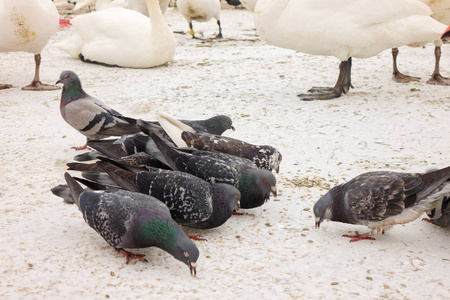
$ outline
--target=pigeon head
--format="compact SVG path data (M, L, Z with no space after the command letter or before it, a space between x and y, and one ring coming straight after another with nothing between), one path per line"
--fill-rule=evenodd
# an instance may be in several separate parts
M335 198L335 189L338 187L334 187L318 200L315 204L313 209L315 216L315 228L319 228L321 223L326 219L330 219L332 215L332 210L331 210L334 198Z
M231 217L234 209L240 206L240 201L241 195L238 189L228 184L222 183L218 183L210 186L211 191L213 194L213 212L210 218L216 219L215 220L214 228L221 225Z
M274 151L272 155L270 157L270 164L273 170L275 170L278 174L279 172L279 168L282 160L282 156L280 152L278 150L274 149Z
M229 129L231 129L235 132L235 128L233 127L231 118L227 116L223 115L219 115L209 119L210 126L213 130L212 134L216 134L220 135L224 132Z
M256 158L256 162L254 159L254 161L259 168L262 168L270 170L275 170L279 174L279 170L282 159L282 156L280 152L272 146L265 145L263 146L258 146L259 150L260 153L263 154L263 158Z
M271 192L276 197L276 179L274 175L270 171L262 169L252 169L242 172L241 178L239 184L239 189L242 195L241 200L241 208L252 208L260 206L264 204L270 197Z
M197 247L191 239L181 230L178 233L178 238L177 242L171 250L167 251L177 259L184 263L189 267L191 275L195 277L196 275L196 263L198 259L199 255L199 251Z
M59 79L56 84L62 83L64 86L62 91L61 104L62 106L70 102L78 99L86 95L82 88L81 83L77 75L73 71L67 70L61 73Z

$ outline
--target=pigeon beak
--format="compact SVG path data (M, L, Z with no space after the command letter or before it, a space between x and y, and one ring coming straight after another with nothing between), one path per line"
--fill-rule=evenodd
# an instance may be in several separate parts
M236 130L234 126L231 125L230 127L234 132Z
M61 83L62 79L59 79L55 84L55 85Z
M320 226L321 221L322 221L320 217L316 217L315 220L315 227L317 230Z
M196 263L194 262L188 262L189 267L191 275L191 276L196 277Z
M275 170L275 173L276 171L278 175L280 172L280 166L278 166Z
M276 186L270 186L270 189L274 197L278 196L277 195L277 191Z

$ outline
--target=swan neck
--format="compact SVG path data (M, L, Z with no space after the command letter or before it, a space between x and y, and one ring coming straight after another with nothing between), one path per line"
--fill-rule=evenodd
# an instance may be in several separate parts
M162 19L163 18L161 8L160 8L158 0L146 0L147 6L148 11L150 19L151 19L152 23L158 19Z

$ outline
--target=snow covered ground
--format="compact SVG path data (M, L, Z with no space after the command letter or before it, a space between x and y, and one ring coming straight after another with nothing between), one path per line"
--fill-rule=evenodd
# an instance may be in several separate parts
M370 59L353 61L353 88L349 94L335 100L302 102L295 95L313 86L332 86L337 78L339 62L335 58L313 56L270 46L259 40L254 30L252 14L248 11L231 9L222 11L223 41L206 42L189 38L187 23L173 7L164 16L175 32L178 44L176 57L168 65L150 69L121 69L83 63L52 47L51 43L69 37L70 30L59 31L42 53L41 81L54 84L63 70L72 70L78 74L85 90L125 115L152 120L159 111L178 118L195 119L224 114L231 116L237 131L224 134L256 144L269 144L278 148L283 155L281 171L277 176L279 195L260 208L249 210L242 216L233 216L224 226L210 230L185 229L189 234L202 234L208 241L196 243L200 250L196 279L191 277L187 267L158 248L134 250L147 256L149 263L133 262L129 263L85 223L76 207L65 204L50 192L50 188L62 182L66 165L77 153L69 147L84 145L85 138L64 122L59 112L60 91L30 92L21 90L33 77L34 64L32 55L27 53L0 53L0 82L14 84L12 89L0 91L0 121L2 148L0 152L0 253L0 299L209 299L213 296L220 299L369 299L443 299L449 296L448 276L450 265L450 232L420 220L395 227L376 240L351 243L341 235L357 230L364 233L368 228L328 222L314 230L313 203L331 187L369 170L388 170L422 172L430 168L444 167L450 165L450 88L425 84L434 67L434 46L430 44L422 48L400 47L399 67L404 73L422 77L421 83L397 84L391 80L392 61L389 49ZM208 23L194 23L196 31L210 37L218 32L213 19ZM450 46L444 46L441 67L443 76L450 76Z

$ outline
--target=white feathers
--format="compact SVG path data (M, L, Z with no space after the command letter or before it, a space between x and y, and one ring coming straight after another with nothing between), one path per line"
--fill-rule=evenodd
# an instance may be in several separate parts
M159 113L157 116L157 119L161 126L165 131L178 147L186 147L186 143L181 137L181 133L184 131L195 132L195 130L191 127L175 119L163 114Z
M383 50L409 44L415 42L426 42L436 40L445 29L444 25L431 18L431 10L424 4L418 0L327 0L323 1L309 0L259 0L256 6L254 15L256 28L261 37L268 42L277 46L315 55L323 55L334 56L343 61L350 57L367 58L375 55Z

